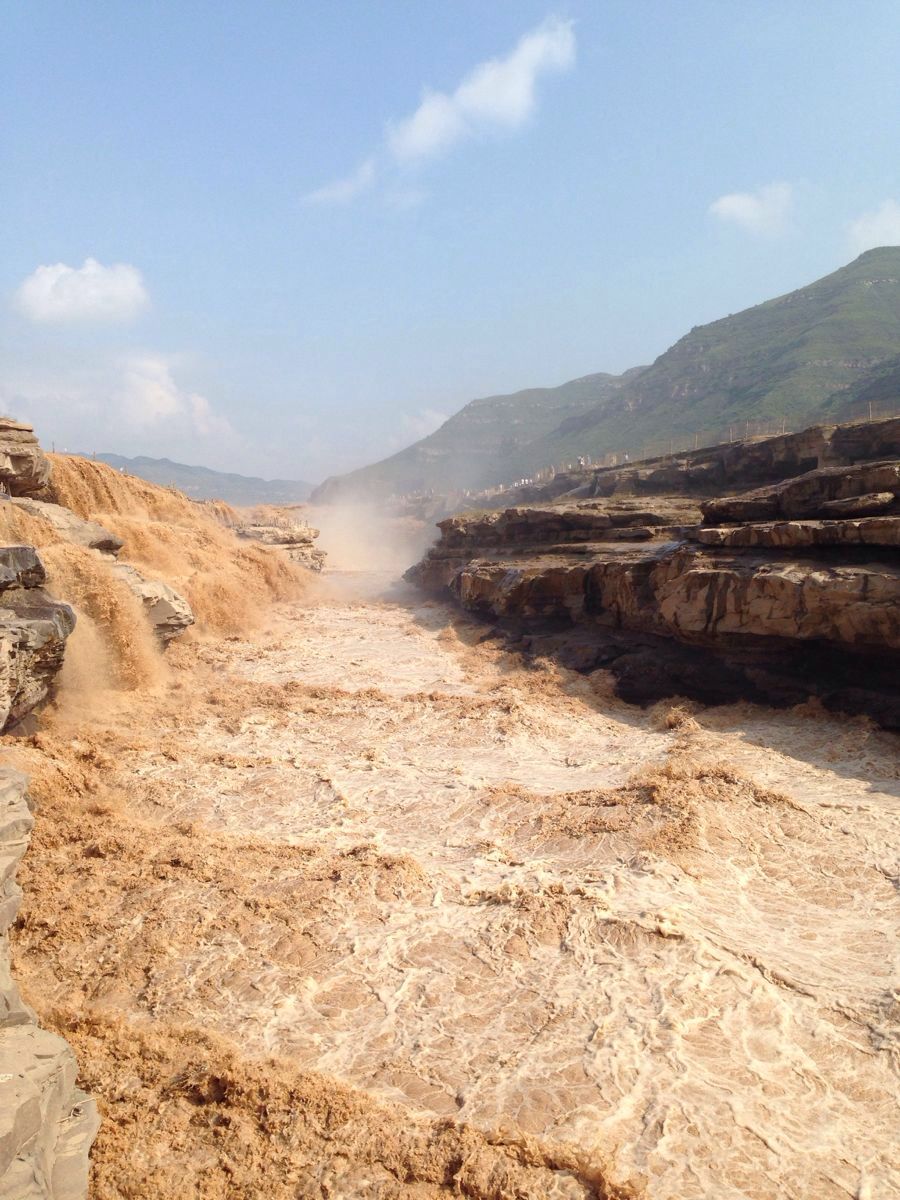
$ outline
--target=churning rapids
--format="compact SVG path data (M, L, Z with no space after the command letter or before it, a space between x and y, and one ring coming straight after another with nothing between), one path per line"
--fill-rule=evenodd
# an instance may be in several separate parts
M178 1180L208 1178L194 1196L244 1195L240 1179L215 1185L216 1141L234 1134L237 1118L224 1112L242 1068L267 1057L365 1101L345 1119L365 1125L375 1110L384 1141L411 1122L451 1118L487 1135L486 1148L522 1143L508 1192L459 1188L465 1196L644 1196L659 1200L847 1200L900 1196L896 1148L900 1043L896 983L900 773L896 739L861 720L835 719L809 706L785 714L745 705L705 711L668 703L646 712L620 704L605 685L540 661L529 666L483 638L484 629L417 595L334 574L317 597L276 606L264 631L172 647L168 682L91 712L66 704L16 756L58 818L33 857L20 950L29 998L74 1041L91 1087L115 1119L97 1143L98 1196L187 1195ZM338 1135L330 1128L284 1193L274 1181L266 1196L435 1196L452 1173L420 1173L414 1160L389 1169L369 1147L364 1164ZM230 1065L198 1083L164 1077L173 1039L187 1046L203 1030L205 1062L220 1051ZM141 1051L123 1051L122 1018ZM188 1096L184 1126L165 1125ZM244 1129L247 1157L264 1154ZM161 1063L154 1081L137 1058Z

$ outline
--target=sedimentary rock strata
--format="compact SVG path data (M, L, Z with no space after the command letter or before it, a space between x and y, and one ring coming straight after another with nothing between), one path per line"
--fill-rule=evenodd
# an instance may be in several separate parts
M37 1026L32 1012L23 1002L10 975L8 930L18 911L21 893L15 880L16 868L28 845L33 819L27 800L27 779L17 772L0 767L0 1200L82 1200L87 1195L88 1153L99 1124L94 1101L76 1087L77 1066L72 1051L63 1039Z
M237 526L235 532L241 537L284 551L290 560L316 572L323 570L326 554L316 548L314 543L320 531L301 521L269 524L249 522Z
M609 495L609 472L597 471L591 498L562 497L558 501L455 516L440 523L440 541L406 576L428 591L448 591L464 608L500 622L509 632L529 632L529 646L548 645L584 670L604 665L627 679L630 698L651 699L680 690L703 699L730 694L790 703L814 694L836 708L870 712L887 725L900 728L900 582L900 462L881 457L900 437L900 422L889 421L866 433L816 430L747 447L748 463L732 447L715 461L717 473L729 466L737 479L814 463L811 469L786 479L776 478L749 492L688 500L683 492L646 499L621 496L622 471ZM638 491L664 485L686 488L697 464L675 464L666 470L631 468L630 483ZM819 466L823 459L839 456L872 452L877 461ZM646 677L640 686L636 653Z
M33 431L32 426L18 422L9 417L0 416L0 482L7 493L14 496L27 495L39 492L47 486L51 471L50 462L44 454Z
M900 462L887 461L844 467L829 467L812 470L787 481L734 496L712 499L701 504L705 523L758 521L779 518L862 516L896 511L900 512Z
M163 647L195 622L194 615L187 601L169 585L161 581L148 579L130 564L116 562L110 564L110 569L114 575L124 581L140 601L157 638Z
M858 463L900 458L900 418L895 418L849 425L823 425L772 437L737 441L664 456L658 458L600 468L587 468L559 474L548 484L511 489L499 497L475 497L475 502L490 507L544 502L567 495L575 498L656 495L685 495L699 498L721 496L730 490L743 492L826 467L848 467Z
M75 619L72 609L49 596L43 588L45 571L34 549L26 546L0 547L0 731L20 720L48 695L62 664L66 639L74 627Z

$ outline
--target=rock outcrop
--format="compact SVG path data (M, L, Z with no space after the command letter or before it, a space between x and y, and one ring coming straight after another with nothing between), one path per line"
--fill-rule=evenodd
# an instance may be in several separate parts
M27 798L27 779L15 771L0 767L0 1200L83 1200L87 1196L89 1151L100 1122L94 1102L76 1086L77 1065L72 1051L63 1039L38 1026L31 1011L23 1002L11 977L8 932L17 912L22 894L15 880L16 869L28 843L33 821Z
M81 546L115 556L120 552L124 544L122 539L97 522L83 519L69 509L57 504L26 497L17 497L11 501L30 515L47 521L63 539Z
M473 503L490 507L547 502L563 497L577 500L594 497L681 495L702 499L722 496L729 489L741 491L771 485L818 469L900 458L900 416L853 425L821 425L772 437L741 440L614 466L587 468L557 474L549 483L510 489L498 496L473 497Z
M167 584L161 581L147 579L132 565L117 561L110 564L111 573L126 583L140 601L156 636L163 647L194 623L194 615L187 601Z
M900 421L877 423L864 434L839 428L791 436L793 451L786 455L783 437L747 447L748 463L732 448L729 468L738 480L769 470L777 477L752 491L720 498L704 496L710 477L695 481L697 496L689 500L687 474L694 466L674 465L667 480L678 492L649 499L621 495L622 475L605 499L598 496L609 482L592 487L595 496L459 515L440 522L441 539L406 577L432 593L449 592L462 607L495 621L513 638L525 636L529 650L548 649L583 670L607 667L619 678L621 695L644 701L679 692L707 701L738 697L792 704L814 694L835 709L870 713L887 726L900 729L900 463L884 457L885 450L900 452ZM838 453L874 454L874 462L818 465ZM628 479L640 491L654 473L637 464ZM783 471L811 464L812 468L784 480Z
M62 664L66 639L74 628L75 618L71 608L51 598L43 588L45 571L34 549L26 546L0 547L0 731L14 725L47 697Z
M281 523L247 522L235 527L235 531L239 536L282 551L293 561L315 572L323 570L326 557L325 553L315 547L314 542L318 538L320 531L301 521L286 521Z
M885 461L851 466L826 467L809 471L780 483L733 496L713 499L700 504L707 524L767 520L778 518L862 516L900 511L900 461Z
M8 494L15 496L29 495L42 491L50 480L51 465L41 448L31 426L16 421L9 417L0 416L0 483Z

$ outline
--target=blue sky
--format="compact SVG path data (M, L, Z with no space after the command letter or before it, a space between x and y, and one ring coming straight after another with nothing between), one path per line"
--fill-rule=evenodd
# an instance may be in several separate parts
M0 407L32 420L44 442L73 449L147 453L252 473L312 479L381 457L422 435L471 398L648 362L691 327L807 283L871 245L900 242L900 6L893 0L847 3L667 3L398 2L282 3L54 3L1 4L4 30L0 267Z

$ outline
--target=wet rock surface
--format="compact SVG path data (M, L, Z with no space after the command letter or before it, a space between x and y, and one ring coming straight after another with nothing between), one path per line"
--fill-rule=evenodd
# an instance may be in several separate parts
M10 972L8 931L18 911L22 894L15 880L16 869L29 843L33 820L27 798L27 778L16 771L0 767L0 1200L80 1200L87 1195L88 1153L99 1123L94 1101L76 1087L77 1068L73 1052L63 1039L37 1026L32 1011L23 1003Z
M97 522L83 519L67 508L57 504L26 497L13 498L14 504L29 514L47 521L65 540L84 547L117 556L124 544L123 540Z
M900 568L895 555L900 539L900 462L883 458L900 436L900 421L877 422L863 432L818 429L746 446L743 458L733 448L716 458L716 477L729 468L736 481L852 453L877 455L875 462L819 466L744 493L711 498L666 494L645 500L614 495L454 516L440 523L441 539L406 576L428 592L450 593L463 608L500 623L513 637L527 630L543 645L573 659L564 631L578 627L576 659L583 671L606 666L620 680L620 694L644 702L679 693L709 702L717 696L794 703L813 694L838 710L870 713L887 726L900 728ZM629 468L630 487L688 487L697 462ZM610 473L597 472L595 493L607 487ZM613 475L619 487L625 473Z
M140 601L157 638L164 647L195 622L194 615L186 599L164 582L147 578L132 565L120 562L110 563L110 569L115 576L125 582Z
M14 725L47 697L62 665L66 639L74 628L75 618L71 608L50 597L42 586L45 579L44 568L32 546L0 547L0 731Z

